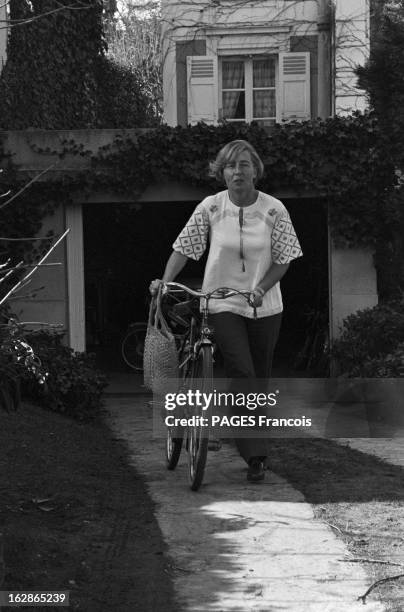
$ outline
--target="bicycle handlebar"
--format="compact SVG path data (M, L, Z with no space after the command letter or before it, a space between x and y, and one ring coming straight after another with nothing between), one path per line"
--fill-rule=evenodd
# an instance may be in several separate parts
M180 290L187 292L191 296L200 298L217 299L223 299L237 295L241 295L247 299L247 300L251 299L252 291L243 291L227 287L221 287L207 293L203 293L198 291L193 290L186 286L179 283L173 282L169 282L167 283L163 283L164 286L163 293L167 293L166 289L174 288Z
M236 295L240 295L245 298L248 304L254 310L254 319L257 319L257 308L253 302L253 291L244 291L227 287L221 287L207 293L204 293L193 290L186 286L175 282L169 282L167 283L163 283L163 290L162 294L169 292L170 287L171 288L183 291L194 297L206 299L206 308L210 299L225 299Z

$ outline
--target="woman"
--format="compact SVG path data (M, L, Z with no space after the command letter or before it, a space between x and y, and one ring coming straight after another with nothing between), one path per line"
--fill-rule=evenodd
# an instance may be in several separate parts
M225 145L210 166L211 174L227 186L226 190L204 199L197 207L186 225L173 244L173 251L167 263L162 281L173 281L190 258L198 261L210 242L202 290L207 292L223 286L251 291L257 311L257 319L253 318L253 310L240 295L224 300L212 300L209 307L211 322L215 332L215 340L223 356L226 377L232 380L232 390L258 391L258 382L270 378L273 353L279 332L283 307L279 282L286 272L292 260L303 255L287 210L279 200L256 189L255 184L263 175L264 166L256 151L246 140L235 140ZM268 443L264 438L253 439L236 439L239 452L248 464L247 480L260 482L264 477L264 469ZM150 286L151 293L155 294L161 281L155 279Z

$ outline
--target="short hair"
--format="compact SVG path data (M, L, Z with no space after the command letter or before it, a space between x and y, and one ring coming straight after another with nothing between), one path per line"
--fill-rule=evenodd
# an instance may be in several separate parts
M238 154L245 151L249 152L256 171L256 180L259 180L264 175L264 164L253 146L247 140L235 140L228 143L221 148L216 157L216 159L209 164L210 171L209 176L215 177L219 182L223 182L223 171L225 166Z

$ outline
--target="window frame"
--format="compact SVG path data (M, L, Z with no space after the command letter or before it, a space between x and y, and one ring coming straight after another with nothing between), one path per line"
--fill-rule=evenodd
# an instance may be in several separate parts
M218 60L218 99L219 109L218 107L219 118L223 120L223 91L233 91L228 88L222 89L223 79L222 63L225 61L242 61L244 64L244 89L236 88L234 91L244 91L245 103L245 118L227 119L225 120L230 123L237 123L244 122L249 123L255 121L262 125L264 121L273 121L277 123L281 121L280 97L279 78L279 57L277 53L259 53L255 54L249 54L219 55ZM275 90L275 95L276 113L275 117L257 118L253 118L253 94L254 90ZM253 60L269 59L268 58L274 59L275 67L275 86L266 88L260 87L253 87Z

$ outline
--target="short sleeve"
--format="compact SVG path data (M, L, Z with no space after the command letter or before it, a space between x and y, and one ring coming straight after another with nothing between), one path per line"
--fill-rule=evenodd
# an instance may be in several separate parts
M289 215L286 209L285 209L279 213L272 230L272 261L277 264L286 264L303 255L297 236Z
M209 231L209 220L208 213L202 205L198 205L185 226L178 236L172 246L175 251L195 260L199 260L205 251L207 246Z

